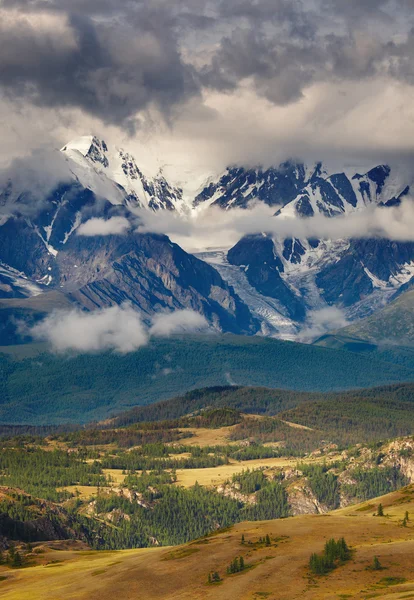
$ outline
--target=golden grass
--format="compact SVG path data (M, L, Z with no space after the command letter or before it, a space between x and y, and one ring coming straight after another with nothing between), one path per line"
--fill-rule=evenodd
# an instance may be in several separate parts
M74 485L70 486L66 486L58 489L58 491L68 491L76 496L78 491L80 498L84 500L88 500L97 495L98 491L97 486L89 486ZM109 490L109 488L101 488L101 490Z
M232 425L234 426L222 427L217 429L207 428L186 428L181 431L193 433L193 437L188 439L183 439L182 442L186 445L195 445L203 447L218 445L238 445L240 441L231 441L230 438L231 434L238 425ZM266 418L261 415L247 414L243 414L244 419L251 420L262 420Z
M103 469L103 474L104 472L105 476L110 476L112 481L113 486L114 485L122 485L125 479L126 475L122 473L122 469Z
M186 487L191 487L197 482L203 486L216 486L231 478L235 474L247 469L253 470L261 467L270 468L295 466L297 463L297 459L281 458L271 458L267 459L259 459L239 462L233 461L229 464L216 467L197 469L177 469L177 484Z
M405 528L400 526L399 520L406 510L414 512L414 485L406 489L369 502L374 505L381 501L389 517L373 517L370 510L360 511L361 506L342 509L326 515L308 515L280 520L252 523L241 523L230 529L178 548L160 548L113 552L82 552L70 550L48 550L41 558L42 562L63 561L14 571L1 566L0 575L8 578L0 583L0 598L4 600L112 600L117 597L126 600L257 600L264 598L271 600L327 600L364 599L397 600L414 596L414 523ZM307 565L311 552L321 552L326 539L343 536L353 549L353 559L324 577L311 577ZM233 558L244 555L246 564L254 567L237 576L226 576L226 568ZM206 585L209 571L218 571L223 578L223 583L215 586ZM380 571L367 570L375 555L386 569ZM271 548L256 544L258 538L267 534L272 538ZM241 534L245 535L246 545L241 544Z
M277 468L295 467L298 462L298 458L289 458L281 457L279 458L258 459L246 461L239 461L231 460L229 464L216 467L197 469L177 469L177 484L186 487L192 487L197 481L200 485L208 487L219 485L229 479L235 474L247 469L252 470L260 468L270 469ZM337 460L337 456L328 457L322 456L306 460L306 462L320 462Z
M228 427L223 427L218 429L204 428L186 428L181 430L184 432L189 432L193 434L193 437L189 438L185 438L180 442L186 445L194 445L203 447L210 446L233 444L238 442L229 442L229 436L236 426L230 426Z

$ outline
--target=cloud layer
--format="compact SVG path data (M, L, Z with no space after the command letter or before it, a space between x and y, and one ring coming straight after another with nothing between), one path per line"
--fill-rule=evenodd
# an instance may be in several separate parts
M83 312L78 310L66 311L55 311L31 329L30 333L34 339L45 341L49 343L54 351L58 352L73 351L84 353L111 350L121 353L133 352L148 344L151 337L162 337L177 333L193 332L207 328L208 324L203 316L190 310L184 310L156 315L151 326L147 327L143 322L139 313L126 303L121 306L115 306L91 312Z
M252 205L248 210L235 208L229 211L214 207L186 215L168 211L155 212L139 209L134 211L129 220L125 217L113 217L107 220L100 218L92 218L78 228L78 235L88 236L117 235L125 234L135 227L136 233L146 233L165 234L189 252L203 251L207 248L230 248L244 236L266 233L278 239L313 239L336 240L354 238L380 238L398 241L414 241L414 199L406 198L398 207L383 207L374 205L363 210L331 218L319 215L309 218L301 218L297 216L274 216L275 209L263 204Z
M188 251L202 250L208 247L224 248L233 246L243 235L267 233L279 239L287 239L291 238L304 239L314 238L335 240L353 238L382 238L399 241L414 241L414 201L408 197L400 206L386 208L377 206L368 207L364 210L351 213L347 215L330 218L320 215L311 218L287 217L273 217L274 208L263 205L257 205L249 210L237 209L226 211L213 207L206 211L196 213L189 217L185 217L164 211L161 213L139 212L140 221L139 232L165 233Z

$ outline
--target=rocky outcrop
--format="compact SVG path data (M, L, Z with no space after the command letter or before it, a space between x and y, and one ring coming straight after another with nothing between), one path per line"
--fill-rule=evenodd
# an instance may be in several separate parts
M406 438L404 439L396 440L390 443L384 450L383 464L387 466L393 466L400 470L403 475L412 483L414 483L414 438Z
M312 490L308 484L306 479L301 479L287 486L286 491L287 491L288 501L291 508L291 514L294 516L304 514L323 514L329 511L328 507L319 502Z
M13 517L6 513L0 512L0 537L4 541L0 542L3 546L8 544L8 540L15 539L26 542L78 539L82 541L86 541L86 535L78 528L74 529L72 516L62 507L48 501L32 497L21 490L12 488L2 487L0 490L0 499L6 501L10 506L15 502L25 502L25 507L33 516L22 520L18 517Z
M257 499L255 493L249 494L243 494L240 490L240 484L236 482L237 483L225 483L217 487L217 492L225 496L236 500L245 504L251 505L256 504Z

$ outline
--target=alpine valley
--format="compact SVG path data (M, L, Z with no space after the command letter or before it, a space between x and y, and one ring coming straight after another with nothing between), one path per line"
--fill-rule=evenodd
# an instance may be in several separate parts
M291 160L267 169L233 166L217 177L210 177L192 197L166 178L161 169L155 177L147 175L133 156L124 150L108 147L104 141L91 136L81 138L45 155L44 169L48 174L48 186L40 186L38 174L24 173L14 169L0 191L1 220L0 233L0 330L3 345L27 341L19 324L22 319L32 323L56 308L78 307L89 311L129 302L149 319L155 312L189 308L203 315L215 331L249 335L262 334L283 339L300 340L310 331L314 338L330 329L338 329L338 322L324 323L322 330L313 331L314 315L329 307L337 307L343 316L343 325L356 322L379 311L396 297L402 298L414 279L414 243L375 239L276 239L268 233L245 236L231 248L206 248L196 255L189 254L165 235L137 232L135 227L110 235L79 236L79 228L92 218L129 220L138 225L140 211L175 213L185 219L194 212L207 211L214 207L230 212L235 208L249 210L252 205L263 204L274 209L274 220L288 216L305 219L320 215L331 218L369 210L376 204L386 212L410 195L413 178L380 164L367 170L328 171L323 164L305 165Z

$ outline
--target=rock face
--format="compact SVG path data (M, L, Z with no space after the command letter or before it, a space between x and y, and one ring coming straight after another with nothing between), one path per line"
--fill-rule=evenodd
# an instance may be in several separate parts
M284 267L282 262L275 252L273 240L268 237L262 235L245 237L228 252L227 258L229 263L241 267L244 271L249 283L262 295L276 299L286 311L291 320L302 321L306 315L303 301L295 292L282 278Z
M305 166L289 162L285 162L277 168L247 170L242 167L236 167L228 168L225 174L220 177L218 181L209 183L196 197L194 201L194 206L201 206L204 202L224 209L235 208L247 208L249 202L259 200L270 206L281 207L294 200L305 186L308 175Z
M247 208L252 201L258 201L279 209L289 205L289 209L294 209L299 216L309 217L319 213L331 216L360 208L377 201L394 205L409 193L410 186L404 181L400 182L391 177L391 168L386 165L380 165L363 174L347 172L330 173L321 162L311 166L291 161L287 161L278 166L267 169L246 169L242 167L231 167L215 182L210 182L195 198L194 205L199 206L205 203L223 208L227 210L234 207Z
M73 238L63 251L58 254L56 262L59 287L76 302L89 309L117 304L129 301L147 315L161 310L190 308L202 314L219 330L254 333L255 325L249 311L213 268L184 251L165 236L132 234L123 237L111 236L105 238L95 237L91 240L79 237Z
M58 289L75 304L91 310L129 301L148 316L158 311L190 308L204 315L216 330L238 333L255 333L258 328L248 309L214 268L184 251L165 236L146 234L131 234L123 236L96 236L92 238L72 236L56 254L50 253L38 235L34 234L31 226L18 219L10 219L3 228L0 245L0 259L7 255L11 267L27 274L36 282L39 289ZM12 256L6 249L16 237L24 243L25 250ZM8 285L7 289L15 297L22 293L15 285L16 293ZM9 276L13 285L15 280L9 269ZM32 242L32 251L28 251Z
M22 520L17 516L13 518L8 513L0 513L0 546L5 550L9 545L7 540L12 539L19 539L32 542L39 541L46 541L76 539L86 541L86 537L80 529L75 532L71 515L62 508L54 503L32 497L21 490L4 487L0 487L0 498L13 502L17 493L20 499L24 498L26 505L31 507L33 518L29 520Z
M407 438L405 439L393 441L384 451L385 455L384 464L395 467L412 483L414 483L414 438Z

